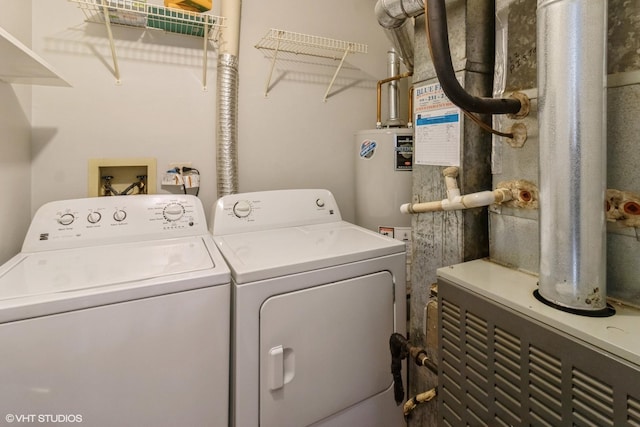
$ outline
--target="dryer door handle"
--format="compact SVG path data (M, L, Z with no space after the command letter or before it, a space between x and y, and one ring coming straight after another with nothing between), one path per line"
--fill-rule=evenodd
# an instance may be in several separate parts
M271 348L268 353L268 373L267 371L268 379L269 389L273 391L281 388L288 383L292 381L295 375L295 354L292 348L281 346L283 345L278 345L278 346Z
M284 385L284 348L280 345L275 347L274 347L269 350L268 362L269 388L271 390L276 390L282 388Z

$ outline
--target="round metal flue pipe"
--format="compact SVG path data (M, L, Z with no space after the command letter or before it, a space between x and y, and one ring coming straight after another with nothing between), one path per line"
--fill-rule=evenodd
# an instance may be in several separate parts
M606 98L607 0L537 0L538 117L539 121L540 251L539 293L543 299L558 306L586 314L606 310L606 228L604 204L606 185Z
M405 125L404 121L399 118L399 103L398 80L391 80L388 85L388 101L389 117L384 125L387 127L400 127ZM400 63L396 50L392 48L387 52L388 60L387 66L388 72L388 77L390 78L399 75Z

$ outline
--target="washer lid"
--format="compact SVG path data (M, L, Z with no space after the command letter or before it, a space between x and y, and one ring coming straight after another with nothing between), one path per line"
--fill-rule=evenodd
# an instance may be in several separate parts
M405 243L343 221L331 223L294 227L219 236L214 236L215 242L228 263L236 283L241 284L359 261L376 257L405 252Z
M156 278L169 277L179 280L175 275L208 270L210 276L215 266L212 256L206 245L203 236L89 247L73 249L19 254L0 269L0 307L9 300L46 295L59 294L88 289L103 292L99 289L110 285L127 284ZM224 265L219 272L228 278L228 273Z

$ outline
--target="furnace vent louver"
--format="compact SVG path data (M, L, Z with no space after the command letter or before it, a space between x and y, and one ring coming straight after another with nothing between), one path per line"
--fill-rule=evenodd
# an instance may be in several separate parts
M498 420L505 425L514 425L520 423L521 420L519 416L520 407L520 403L517 397L521 394L519 365L520 355L520 340L516 337L496 327L495 340L495 375L496 409Z
M612 426L613 412L614 403L612 387L595 379L587 373L575 368L572 371L572 402L574 409L574 415L582 424L587 425L593 423L600 426Z
M438 413L441 426L527 426L531 425L554 427L567 425L584 426L640 426L640 368L561 332L463 289L440 278L439 285L440 335Z
M561 400L562 394L562 386L561 382L562 372L561 360L539 349L534 346L530 346L528 354L529 358L528 375L529 379L530 413L532 418L542 425L549 426L557 425L561 422L562 412Z
M640 400L634 397L628 396L627 401L627 406L628 424L635 427L640 426Z

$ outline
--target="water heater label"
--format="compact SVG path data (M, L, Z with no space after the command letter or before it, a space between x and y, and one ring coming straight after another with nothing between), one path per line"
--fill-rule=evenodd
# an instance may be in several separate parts
M395 171L412 171L413 155L413 135L395 135L394 141L395 161Z
M372 157L375 153L375 151L377 144L375 141L369 140L364 140L361 145L360 150L360 157L364 159L364 158L368 159Z

